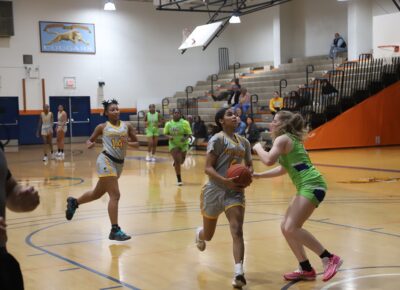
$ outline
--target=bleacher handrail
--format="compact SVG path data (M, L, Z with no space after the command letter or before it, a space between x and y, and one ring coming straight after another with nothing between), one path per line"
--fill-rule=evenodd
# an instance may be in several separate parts
M234 75L234 79L236 79L236 69L238 69L242 66L241 65L239 62L235 62L233 65Z
M252 94L250 97L250 109L251 117L253 117L254 113L253 108L253 104L257 104L258 102L258 95L256 94Z
M310 64L306 66L306 83L308 86L309 82L309 74L314 72L315 68L314 69L314 65Z
M282 96L282 88L286 88L287 87L287 83L288 83L286 79L281 79L279 83L279 95Z
M214 96L214 81L217 81L218 80L218 76L217 74L213 74L212 76L211 74L211 95Z
M169 100L166 96L166 98L162 99L162 115L164 119L165 116L165 110L164 108L168 106L169 106Z

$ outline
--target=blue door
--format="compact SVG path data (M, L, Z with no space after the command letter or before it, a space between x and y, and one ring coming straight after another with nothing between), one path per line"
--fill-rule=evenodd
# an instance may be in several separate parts
M7 144L11 140L18 139L19 135L19 108L18 97L0 97L0 140L2 140L3 144Z
M53 114L54 118L54 122L57 122L58 108L59 105L62 105L64 109L64 110L67 114L68 121L71 118L70 117L70 97L51 97L49 98L50 102L50 110ZM70 126L69 122L67 124L67 132L65 133L65 137L70 137Z
M67 114L68 118L68 123L67 125L68 129L65 136L69 137L90 136L90 97L86 96L84 97L50 97L50 109L53 113L55 117L55 121L57 120L58 106L63 105L64 109Z
M88 136L91 134L90 129L90 97L70 97L71 102L70 119L72 127L72 136Z

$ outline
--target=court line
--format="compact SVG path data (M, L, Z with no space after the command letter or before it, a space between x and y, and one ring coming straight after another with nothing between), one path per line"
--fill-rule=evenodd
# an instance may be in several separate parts
M25 238L25 242L32 247L38 250L46 253L54 257L64 261L78 267L86 270L97 275L117 283L126 287L129 289L137 290L141 290L140 289L134 286L119 280L115 278L105 274L86 266L82 264L67 258L55 253L49 251L33 244L32 240L32 236L41 231L45 230L49 228L57 225L64 224L65 222L54 225L52 225L36 230L31 233Z
M76 267L72 268L70 268L58 270L61 272L65 271L78 270L82 268Z
M338 273L339 272L344 272L361 270L370 269L381 269L396 268L400 268L400 266L368 266L366 267L357 267L345 269L339 269ZM301 280L297 280L299 281L292 281L282 287L281 290L286 290L297 283L301 282ZM323 274L323 272L319 272L321 273L317 273L317 276ZM325 289L330 289L328 288L323 288L320 290ZM353 279L357 277L352 278ZM380 274L383 275L385 274ZM399 273L398 275L400 275Z
M111 289L120 288L124 286L114 286L112 287L100 288L100 290L107 290Z

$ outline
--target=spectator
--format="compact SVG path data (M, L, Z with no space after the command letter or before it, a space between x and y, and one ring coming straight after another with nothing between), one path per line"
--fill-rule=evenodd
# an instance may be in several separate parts
M239 103L236 107L236 109L239 105L241 107L244 115L245 115L250 107L250 95L245 87L240 90ZM242 120L244 121L243 118Z
M24 290L22 273L18 262L12 255L7 252L6 245L7 239L6 226L5 211L6 207L12 211L17 212L26 212L34 210L39 205L39 196L37 191L32 187L24 187L18 184L12 176L8 168L6 160L2 148L2 144L0 144L0 226L0 289Z
M244 114L242 109L240 108L242 107L237 107L235 110L235 112L240 119L241 121L246 122L246 115Z
M240 89L241 88L237 85L233 85L232 88L232 92L228 100L228 105L231 105L234 107L239 103ZM232 104L232 100L233 100L233 104Z
M246 120L247 126L245 130L245 136L252 145L259 141L260 134L259 130L254 122L254 120L252 117L248 116Z
M200 138L207 138L207 129L203 120L202 121L200 116L196 116L193 125L193 129L192 129L194 137L197 139Z
M341 37L339 33L335 33L335 36L331 45L329 56L331 59L335 59L338 52L347 52L347 45L345 41L342 36Z
M270 98L269 107L272 115L275 116L275 114L283 108L283 99L280 95L278 91L275 91L271 100Z

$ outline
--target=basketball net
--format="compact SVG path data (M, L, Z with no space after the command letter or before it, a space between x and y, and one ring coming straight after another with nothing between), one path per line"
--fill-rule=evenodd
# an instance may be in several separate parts
M192 32L192 29L188 28L184 28L182 31L182 43L184 43L188 37L189 37Z

